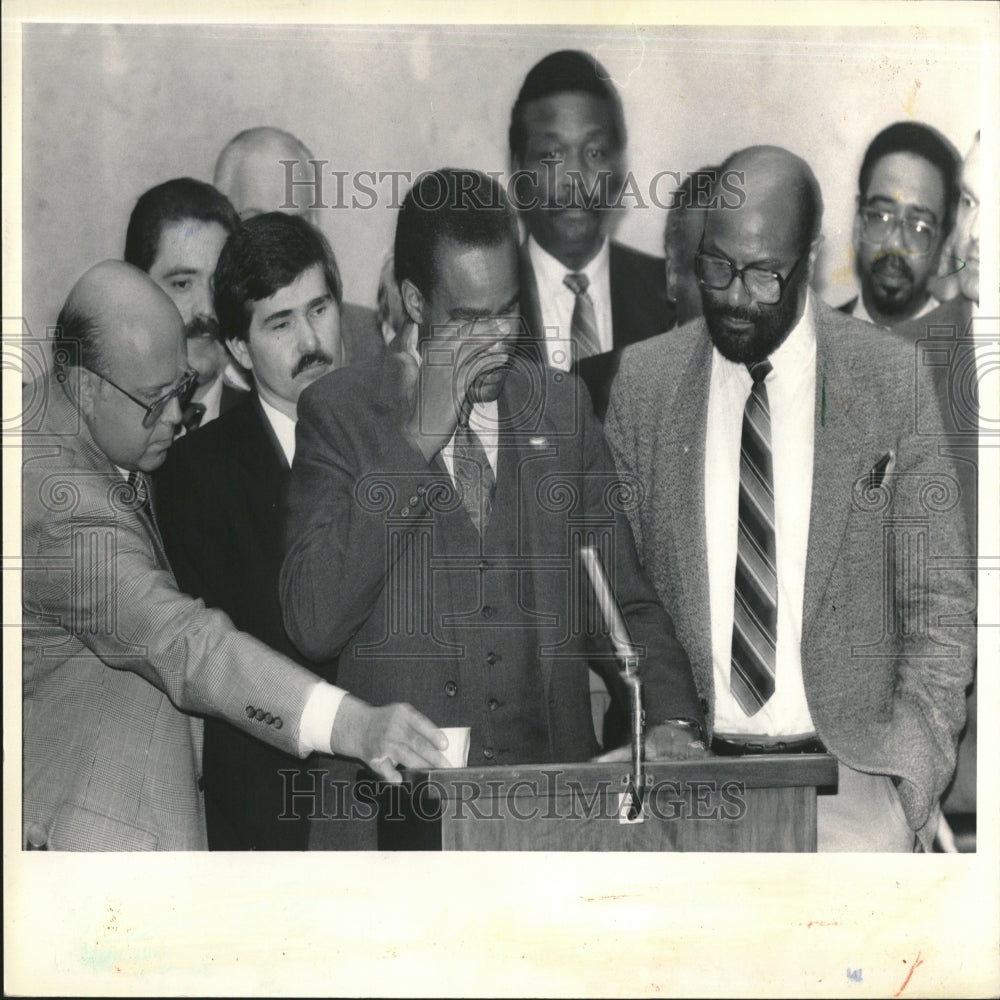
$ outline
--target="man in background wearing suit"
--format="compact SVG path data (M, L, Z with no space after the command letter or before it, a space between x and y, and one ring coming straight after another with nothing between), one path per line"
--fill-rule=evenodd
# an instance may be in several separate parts
M184 326L176 307L148 276L124 262L108 261L91 268L74 286L59 316L53 375L26 387L25 414L41 412L23 431L23 844L70 850L192 850L207 846L201 790L202 715L217 716L277 748L302 757L315 750L343 752L369 762L390 781L399 777L383 759L446 762L438 749L447 739L410 707L372 708L235 628L226 615L179 591L169 567L149 498L147 475L163 464L196 375L187 367Z
M283 630L277 582L283 553L281 514L295 446L296 403L303 388L342 363L339 314L342 281L327 240L303 218L271 212L247 220L225 244L215 272L215 310L228 348L251 374L254 388L244 401L205 430L178 440L157 477L156 501L165 548L180 588L230 615L234 624L290 658L301 660ZM204 784L210 850L306 849L309 817L284 805L302 806L305 798L286 798L286 792L308 788L307 763L253 739L224 721L209 719L205 728Z
M980 277L979 273L980 139L978 132L962 166L953 243L958 273L959 294L920 318L899 325L895 329L917 347L917 365L929 367L941 402L945 436L936 446L955 461L961 493L960 499L970 534L972 552L976 553L979 444L979 382L981 376L976 363L973 324L979 317ZM977 749L977 701L975 680L967 697L968 721L960 742L955 778L941 805L960 849L975 848ZM995 439L987 439L987 444L995 447Z
M643 664L649 755L690 755L702 717L686 657L637 562L628 520L608 498L620 485L599 426L576 378L516 359L518 284L516 220L497 182L475 171L443 170L424 175L405 198L397 224L394 260L404 305L415 327L411 340L379 361L342 369L309 386L300 397L296 455L289 493L289 547L280 580L286 629L297 646L314 661L339 656L338 681L377 703L402 699L444 726L471 726L470 765L584 761L598 751L589 709L588 662L594 655L617 681L614 658L577 623L581 610L579 547L589 536L601 548L633 639L648 649ZM371 847L371 823L338 832L328 823L327 843ZM331 773L347 782L354 772L333 763Z
M958 153L943 136L926 124L910 121L893 124L878 134L867 148L859 173L857 202L852 244L862 293L841 307L841 311L881 326L893 326L908 319L922 316L939 305L930 288L937 271L943 245L951 230L957 201Z
M139 198L131 214L127 230L124 260L148 273L175 303L186 326L188 363L198 374L197 385L183 425L190 430L208 423L240 401L247 388L243 375L231 363L221 339L212 301L211 281L222 245L240 223L231 203L211 185L189 178L178 178L149 189Z
M539 340L549 366L566 371L574 367L588 385L598 417L603 418L609 389L623 347L667 330L673 323L673 310L666 298L664 260L630 249L608 238L610 214L623 186L626 128L620 98L604 68L589 54L567 50L550 54L533 67L525 79L511 113L509 145L513 170L526 172L517 178L517 204L529 236L521 250L521 313L531 338Z
M328 161L316 159L310 150L294 135L272 126L260 126L245 130L232 138L219 154L214 171L214 186L228 196L242 221L266 212L281 211L304 218L321 229L314 194L323 189L317 186L317 173L322 173ZM374 311L353 303L341 303L341 334L347 364L381 355L383 348L383 341Z
M902 341L822 305L808 287L820 239L823 200L809 165L782 148L754 147L732 155L721 167L745 173L743 206L709 208L697 264L705 317L626 351L613 391L605 431L621 471L641 479L646 501L630 512L640 555L691 657L699 690L710 702L713 753L830 751L839 761L838 794L818 797L819 850L911 851L916 838L929 851L936 831L940 797L952 776L974 651L974 631L962 621L973 601L965 535L951 463L936 454L941 415Z

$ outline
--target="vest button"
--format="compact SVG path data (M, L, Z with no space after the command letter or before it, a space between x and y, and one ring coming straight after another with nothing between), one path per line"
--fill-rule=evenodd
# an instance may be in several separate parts
M491 747L487 747L483 749L483 755L485 759L490 760L494 759L494 751Z
M488 709L492 712L497 710L500 706L500 702L495 698L490 698L487 704Z
M491 651L485 657L486 661L489 665L493 665L497 662L498 658L496 654Z
M449 697L455 697L457 693L458 689L457 683L450 679L444 686L445 694Z
M495 615L495 610L492 606L486 605L482 609L482 616L487 619L491 619Z
M483 572L489 568L489 562L483 558L478 564L478 569Z

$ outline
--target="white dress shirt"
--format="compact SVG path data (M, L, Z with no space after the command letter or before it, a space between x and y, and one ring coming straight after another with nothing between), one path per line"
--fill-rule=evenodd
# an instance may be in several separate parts
M716 698L714 729L722 735L808 736L815 732L804 690L801 656L802 620L813 472L816 345L811 291L801 320L769 359L773 367L765 382L771 418L778 598L775 693L755 715L747 717L731 693L730 682L737 543L740 449L744 408L753 382L747 367L727 360L713 348L706 437L705 510L713 669Z
M292 464L295 452L295 429L296 421L277 409L269 403L258 393L258 398L265 416L268 420L275 434L277 440L287 460L289 468Z
M533 237L529 237L527 246L536 283L549 367L566 371L570 369L572 361L571 325L576 295L563 281L569 273L584 273L589 281L587 293L593 303L601 352L611 351L613 344L610 277L610 241L605 238L599 251L580 272L573 272L541 247Z

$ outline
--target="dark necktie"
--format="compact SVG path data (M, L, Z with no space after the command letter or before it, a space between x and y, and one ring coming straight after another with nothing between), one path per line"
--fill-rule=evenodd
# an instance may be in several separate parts
M206 411L205 405L198 403L191 403L182 411L182 425L186 431L191 432L199 427Z
M482 443L476 433L466 424L460 424L455 432L453 458L455 480L461 491L463 503L479 534L484 535L491 514L496 491L496 479Z
M601 353L600 342L597 329L596 317L593 303L588 293L589 281L585 273L568 273L564 279L564 284L572 290L576 297L571 322L571 337L574 348L574 361Z
M776 547L770 417L765 379L772 368L770 362L764 361L750 366L753 385L743 413L740 460L738 541L735 585L734 621L731 657L731 691L742 709L748 716L754 715L773 695L775 687L777 608Z

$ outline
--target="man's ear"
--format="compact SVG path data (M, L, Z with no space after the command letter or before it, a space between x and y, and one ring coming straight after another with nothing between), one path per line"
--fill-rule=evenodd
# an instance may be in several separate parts
M856 196L856 208L852 228L852 248L856 258L859 252L861 238L861 222L860 209L861 205L860 200L860 196Z
M823 235L818 235L812 242L809 247L807 264L808 272L807 282L811 284L815 273L815 267L821 247L824 241Z
M677 270L669 253L666 258L665 270L666 290L667 298L670 303L676 305L677 299Z
M252 360L248 350L247 341L237 338L230 338L226 340L226 347L238 363L244 368L248 370L252 370L253 366Z
M426 306L422 293L410 279L404 279L400 287L401 296L404 308L410 320L419 325L423 324Z
M84 417L90 418L94 411L97 395L100 390L99 384L100 378L87 369L78 366L74 369L64 370L63 374L66 384L73 386L70 393L76 395L79 408Z

